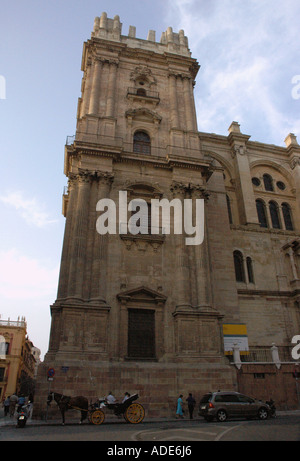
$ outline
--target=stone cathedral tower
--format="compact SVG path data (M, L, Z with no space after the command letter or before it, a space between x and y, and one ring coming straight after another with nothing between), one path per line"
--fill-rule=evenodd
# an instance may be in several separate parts
M92 399L111 390L119 397L126 391L139 393L150 415L167 415L172 410L178 393L200 393L216 387L235 388L235 375L224 356L221 324L225 315L227 322L239 322L239 310L235 286L232 248L222 244L230 234L222 171L202 149L197 126L193 89L199 65L191 56L187 38L181 29L177 34L169 27L157 43L154 31L150 31L146 41L135 37L135 27L130 26L128 35L121 35L122 26L118 16L110 20L105 13L95 21L91 39L84 43L82 59L83 80L78 104L76 136L68 139L65 149L64 172L68 179L68 190L63 199L63 210L66 222L57 299L51 307L52 322L49 349L40 371L36 403L41 407L48 389L45 372L50 366L56 370L52 389L70 395L84 395ZM162 232L142 234L121 233L101 235L95 229L100 212L95 207L102 198L111 198L119 206L119 191L127 191L127 200L144 199L151 207L151 199L205 198L205 238L201 245L187 246L184 235L166 235ZM212 188L221 194L210 197L208 182ZM117 212L118 229L123 225Z

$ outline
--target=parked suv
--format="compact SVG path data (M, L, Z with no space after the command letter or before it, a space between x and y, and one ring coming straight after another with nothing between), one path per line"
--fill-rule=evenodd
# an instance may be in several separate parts
M215 418L221 422L225 422L228 418L235 417L247 417L245 418L257 417L262 420L264 420L268 418L270 411L270 407L261 401L252 398L236 392L226 391L217 391L219 392L208 393L203 396L199 405L199 415L204 417L208 422Z

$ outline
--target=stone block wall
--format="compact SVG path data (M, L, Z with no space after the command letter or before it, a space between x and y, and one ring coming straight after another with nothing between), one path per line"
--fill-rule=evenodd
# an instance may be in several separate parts
M297 380L292 376L296 365L287 363L281 365L280 370L273 364L243 364L237 375L239 392L243 393L261 400L266 401L272 398L275 402L276 408L280 410L288 410L300 408L300 394L297 396ZM300 383L298 383L298 394L300 391Z

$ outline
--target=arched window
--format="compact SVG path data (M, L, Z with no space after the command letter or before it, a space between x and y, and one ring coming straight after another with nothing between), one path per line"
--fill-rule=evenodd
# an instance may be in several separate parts
M228 213L229 221L230 224L233 224L232 215L230 200L228 195L226 194L227 209Z
M264 186L266 191L274 191L273 182L273 181L272 177L268 174L264 174L263 176Z
M280 229L281 228L279 216L279 212L278 205L276 202L272 201L270 202L269 203L269 207L272 225L272 227L276 229Z
M128 223L128 227L131 234L137 235L137 233L144 234L151 234L151 203L143 199L142 200L136 199L131 200L131 215Z
M133 138L133 151L137 153L148 154L152 153L151 152L151 143L149 135L146 132L142 131L136 131Z
M254 283L254 279L253 268L252 261L251 257L247 257L246 260L247 269L248 275L248 279L249 283Z
M234 262L236 281L239 282L245 282L245 275L243 261L243 256L241 252L236 250L233 254L234 256Z
M286 203L283 203L282 206L282 210L285 226L286 230L294 230L293 225L291 211L290 205Z
M256 205L258 218L260 225L260 227L267 228L268 226L266 212L265 206L264 202L260 199L257 199L256 201Z

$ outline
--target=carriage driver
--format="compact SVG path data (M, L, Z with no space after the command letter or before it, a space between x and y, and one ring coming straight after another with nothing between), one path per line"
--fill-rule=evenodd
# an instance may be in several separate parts
M117 402L116 398L113 395L111 391L110 391L107 397L106 398L107 403L109 404L113 404Z

